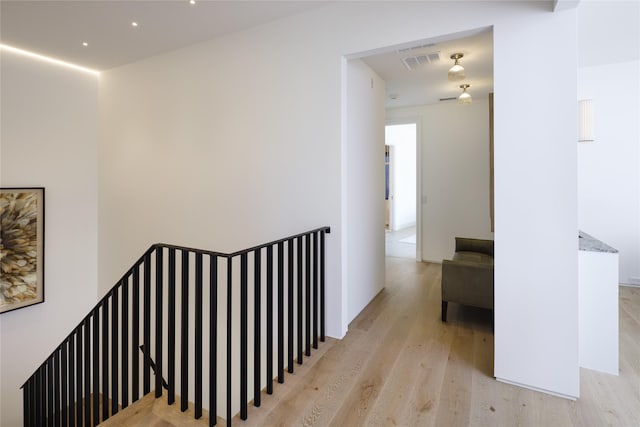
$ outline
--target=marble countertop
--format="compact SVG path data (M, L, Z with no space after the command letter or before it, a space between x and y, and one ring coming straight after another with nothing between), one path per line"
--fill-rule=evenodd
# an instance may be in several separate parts
M596 252L613 253L618 253L618 250L608 245L594 237L586 233L579 231L579 250L586 251Z

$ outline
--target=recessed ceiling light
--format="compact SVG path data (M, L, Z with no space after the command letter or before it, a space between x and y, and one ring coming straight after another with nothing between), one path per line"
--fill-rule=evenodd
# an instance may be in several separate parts
M138 27L138 23L134 21L130 23L132 24L131 25L134 27Z
M196 0L191 0L188 2L192 5L195 5L196 4Z
M82 42L82 46L87 47L88 46L88 42Z

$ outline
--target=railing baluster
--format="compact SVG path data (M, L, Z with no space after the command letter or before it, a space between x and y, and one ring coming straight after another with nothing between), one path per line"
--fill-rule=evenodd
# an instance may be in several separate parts
M39 371L37 371L32 375L30 398L32 403L31 406L31 416L33 421L32 425L37 426L42 426L39 409L39 400L40 396L39 394L40 390L40 386Z
M176 257L176 250L172 248L169 249L168 280L168 387L168 404L170 405L175 402L175 323L176 285L176 269L175 265Z
M53 401L54 415L54 422L56 426L60 425L60 408L61 403L60 388L59 386L60 382L60 348L54 352L53 359L53 393L54 397Z
M119 343L118 339L119 335L119 329L118 325L119 321L118 311L119 303L118 289L117 288L113 290L111 305L111 389L112 393L111 400L111 415L115 415L118 411L119 397L118 372L118 363Z
M210 276L209 280L210 292L210 299L209 304L210 308L209 329L209 413L209 426L216 426L217 416L217 286L218 264L218 257L214 255L210 255Z
M240 419L247 420L247 342L248 338L247 311L248 298L247 294L248 280L247 252L241 255L241 270L240 293Z
M100 413L99 409L100 385L100 352L99 348L100 336L99 337L100 329L100 305L93 310L92 319L93 317L93 349L92 353L93 359L92 363L93 375L93 394L92 398L93 402L93 416L92 425L95 426L100 423Z
M105 420L109 418L109 309L109 300L108 298L103 301L102 308L102 384L102 419Z
M40 424L40 421L37 420L40 415L38 412L38 403L40 400L40 392L38 389L38 373L36 372L31 378L31 392L29 394L31 401L31 408L30 408L32 424L35 426ZM65 418L65 422L67 421Z
M320 339L323 343L325 340L325 230L322 230L320 236Z
M256 249L254 252L254 407L260 407L261 403L261 255L261 249Z
M227 343L226 353L227 361L227 382L226 380L227 396L226 400L227 406L227 426L231 426L232 416L232 406L231 402L232 390L232 334L232 274L233 260L231 257L227 257L227 329L226 333Z
M156 296L155 314L156 318L155 327L155 363L156 367L155 372L155 397L157 398L162 396L163 351L163 249L159 246L156 250L156 261L155 268L156 272L155 276L156 282ZM151 348L148 349L149 358L151 355Z
M84 320L84 333L85 337L84 344L84 401L84 425L88 427L91 423L91 332L90 323L91 317Z
M78 326L76 334L77 335L76 344L76 422L78 425L82 425L83 419L83 382L82 359L83 361L82 353L83 347L82 342L83 339L82 328Z
M38 427L41 425L40 410L40 404L39 393L41 389L40 384L40 380L39 369L31 376L33 386L30 394L31 396L33 406L32 417L34 426Z
M68 342L65 341L61 346L61 354L60 358L61 368L61 417L62 425L67 427L68 423L68 407L69 403L68 398L68 363L67 356L68 346ZM29 412L33 413L33 409ZM29 423L30 426L34 423Z
M145 355L143 353L143 395L148 394L151 390L151 384L150 380L151 372L151 329L151 254L147 253L144 258L144 276L143 281L144 285L143 320L143 342Z
M129 364L128 360L129 356L129 277L127 277L122 281L121 316L121 405L122 409L128 407L129 401L128 403L129 396L128 392L129 388Z
M311 332L311 234L306 234L306 252L305 273L306 271L305 279L305 352L306 356L310 356Z
M135 266L133 271L132 286L132 333L131 346L132 386L132 403L137 401L139 398L139 351L139 344L140 346L139 333L140 305L140 291L139 270L139 266Z
M39 413L37 412L38 398L38 375L37 371L34 373L29 381L29 402L30 400L29 409L29 416L31 421L30 426L38 426L42 423L39 422Z
M33 417L31 413L31 408L33 408L33 400L31 396L31 391L32 377L27 380L22 388L22 414L23 424L28 427L30 427L35 424Z
M273 394L273 245L267 246L267 273L266 304L267 308L266 317L266 330L267 334L266 341L266 352L267 359L266 368L267 394Z
M32 426L31 420L30 413L30 400L29 396L30 388L30 381L28 381L22 386L23 400L23 426Z
M29 427L33 425L33 420L31 414L32 401L30 396L31 390L31 380L28 380L25 384L23 388L23 424Z
M312 297L313 301L313 348L316 349L318 348L318 242L318 232L313 234L313 293Z
M181 340L181 368L180 375L181 385L180 390L181 404L180 408L183 412L187 410L188 406L188 347L189 315L189 252L182 250L181 275L181 285L182 289L181 298L181 330L180 334Z
M293 280L294 276L293 251L293 246L294 242L293 239L289 239L287 245L287 254L288 274L287 278L288 292L287 314L288 318L287 329L288 365L288 372L293 374L294 370L293 355L294 351L293 346L294 329L293 325L294 305L294 291Z
M195 375L195 383L194 416L196 420L202 417L202 388L203 384L202 379L203 373L202 363L203 329L203 276L203 256L201 252L196 253L195 290L195 367L194 371Z
M47 378L47 388L46 386L47 394L47 412L46 410L47 418L47 422L48 426L53 427L54 423L54 415L55 411L54 406L54 374L53 359L49 358L46 364Z
M44 364L39 368L38 375L38 386L39 394L37 398L37 413L36 417L37 421L37 426L43 426L46 419L46 410L47 412L46 403L46 365ZM75 424L71 424L72 427Z
M33 426L39 427L41 424L40 419L40 398L39 393L41 389L40 384L40 378L39 369L35 371L31 378L33 386L30 394L31 396L33 408L32 412Z
M277 291L278 305L278 312L277 314L278 320L278 383L284 383L284 242L278 242L278 262L277 267L278 287Z
M69 351L68 358L69 398L69 426L71 427L75 426L75 407L76 403L75 386L75 337L73 332L69 337L68 342L68 347Z
M298 364L303 364L303 237L299 236L297 239L297 360Z

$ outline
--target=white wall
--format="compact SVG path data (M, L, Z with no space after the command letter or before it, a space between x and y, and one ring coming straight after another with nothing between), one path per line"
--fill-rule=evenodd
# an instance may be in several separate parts
M417 154L416 150L417 128L416 123L408 124L389 125L385 126L385 144L392 146L390 162L391 206L392 211L390 229L397 230L416 225L416 160Z
M1 389L0 426L16 426L22 424L22 393L19 388L97 301L97 181L96 132L97 77L76 71L2 51L1 62L1 90L0 179L2 187L17 186L45 186L45 303L2 314L0 318L0 367Z
M376 259L350 260L346 249L355 240L377 232L373 227L357 237L344 235L343 194L343 146L348 143L348 122L344 121L344 57L408 42L489 26L494 28L494 66L496 101L496 325L495 372L501 379L566 395L578 395L577 294L576 111L576 65L566 53L576 51L575 10L552 14L550 2L468 2L460 14L460 4L439 2L350 2L321 7L303 14L112 70L100 77L100 289L105 290L150 243L160 240L210 248L235 249L324 224L332 226L327 248L327 332L333 336L343 336L351 313L344 308L350 268L376 269ZM527 83L527 102L520 97L522 81ZM342 270L342 261L351 263L349 270ZM542 253L549 262L538 262Z
M634 61L585 67L578 69L578 99L593 99L594 109L595 142L578 144L578 215L579 228L618 249L620 258L619 273L620 282L640 285L640 124L640 59Z
M383 80L361 60L355 59L347 62L347 116L348 130L346 146L346 207L346 222L344 226L348 244L345 254L348 261L343 264L348 270L347 275L348 321L352 320L385 285L384 240L384 130L385 118L384 103L385 89Z
M330 108L332 87L339 107L340 56L335 54L337 65L329 88L316 84L317 73L331 73L328 65L321 60L325 40L309 36L318 28L300 29L295 21L287 25L252 30L190 47L106 72L101 75L99 156L100 162L100 290L104 293L151 243L162 242L225 251L237 250L325 225L333 227L327 238L327 281L339 284L341 231L340 222L340 149L339 108ZM339 336L347 329L340 316L328 317L327 330ZM341 309L341 296L331 287L327 292L327 305ZM316 56L302 61L290 52L316 52ZM252 55L238 55L249 50Z
M455 236L478 238L493 238L490 228L489 203L489 128L488 99L475 99L471 105L460 105L455 102L451 102L415 107L388 109L387 114L388 119L419 116L421 121L422 167L422 229L423 259L427 261L439 262L452 256L454 249L454 240Z
M569 10L548 15L531 15L526 21L512 20L502 22L494 27L495 144L494 148L495 170L495 376L502 380L570 397L579 396L578 342L577 223L577 167L576 56L566 53L576 51L576 10ZM534 71L523 76L522 70Z

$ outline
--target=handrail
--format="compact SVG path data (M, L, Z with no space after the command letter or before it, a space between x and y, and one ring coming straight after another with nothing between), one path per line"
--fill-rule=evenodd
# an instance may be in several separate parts
M119 287L121 283L135 268L140 266L144 260L147 255L153 252L156 248L158 244L152 244L145 252L127 271L122 277L121 279L117 281L115 285L108 291L79 323L76 327L73 328L72 332L65 337L62 341L63 342L67 341L70 337L74 335L75 331L81 327L87 319L91 318L93 314L94 310L101 306L112 294L113 290ZM47 360L53 357L57 350L55 350L44 360ZM28 380L19 388L23 389L28 381ZM32 375L33 376L37 372L37 368L36 370Z
M167 248L172 248L178 250L187 250L197 252L206 255L216 256L230 258L249 253L259 249L263 249L269 246L273 246L296 238L305 236L313 233L322 232L330 235L330 227L325 226L287 237L283 238L267 243L262 244L234 252L228 253L196 249L174 245L159 243L151 246L154 247L161 246Z
M253 405L260 406L261 385L265 382L267 395L273 393L274 333L277 332L277 382L284 382L286 334L287 369L291 374L294 369L294 351L297 346L297 364L303 364L303 352L309 357L312 337L314 349L325 337L325 234L331 233L329 226L315 229L238 251L227 253L159 243L151 245L38 368L23 385L25 425L38 425L46 419L57 425L96 425L140 398L140 378L144 395L151 391L151 374L155 375L155 395L161 397L163 385L168 389L167 404L174 403L176 386L180 385L181 411L187 409L191 377L194 391L194 418L202 417L204 368L209 370L208 383L210 426L216 423L218 364L218 336L226 335L226 419L230 426L232 417L232 386L233 312L238 309L240 316L239 361L240 379L239 402L241 419L247 419L247 394L249 369L253 369L254 394ZM248 313L250 304L253 309L253 367L248 366ZM262 312L263 298L266 305L266 350L262 349ZM240 258L240 278L234 277L236 258ZM226 331L217 319L226 310ZM261 374L261 357L267 358L266 375ZM217 278L226 272L226 288ZM226 292L226 308L223 299L218 299L218 292ZM138 352L141 346L146 350L141 361ZM157 370L151 367L153 349ZM191 321L195 330L190 343ZM277 313L274 313L274 297L277 297ZM206 336L203 329L208 327L210 333ZM168 380L163 380L165 366ZM203 347L208 341L208 354ZM102 415L98 409L102 401ZM163 360L166 349L167 361Z

